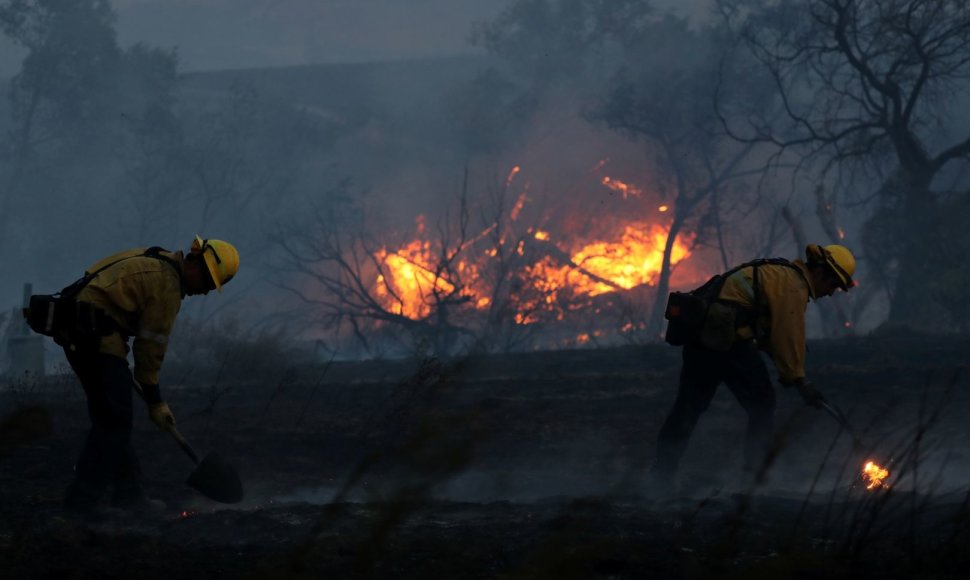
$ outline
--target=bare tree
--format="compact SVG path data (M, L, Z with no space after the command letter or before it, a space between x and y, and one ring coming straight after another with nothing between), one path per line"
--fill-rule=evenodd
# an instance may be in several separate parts
M667 42L675 32L680 35L679 46L693 46L699 58L697 62L672 66L652 55L659 50L648 40L628 47L627 60L640 64L636 73L621 71L614 80L610 91L587 113L590 118L645 144L648 163L657 188L671 201L672 217L657 284L657 292L648 325L648 332L655 337L661 328L666 297L669 290L674 245L692 219L699 237L695 241L700 242L707 227L713 230L716 245L725 264L729 262L721 219L724 211L740 202L738 191L730 188L732 181L761 173L763 166L756 156L756 142L738 144L722 131L713 105L716 91L716 71L703 56L713 55L718 45L713 37L703 37L687 29L685 22L669 19L657 26L666 26ZM748 91L746 98L755 99L754 91Z
M20 71L12 80L8 94L13 114L13 128L0 157L0 163L6 166L6 175L0 187L0 242L5 234L13 205L22 192L25 181L35 167L38 152L56 148L71 138L90 137L92 124L102 119L113 94L121 61L121 52L117 45L113 28L114 14L108 0L80 0L76 2L58 2L54 0L6 0L0 3L0 30L14 42L28 51Z
M782 152L795 151L809 164L819 160L823 174L838 168L850 187L866 190L866 179L881 178L884 184L874 192L880 208L870 224L866 256L880 260L873 269L878 272L897 271L890 283L890 321L914 325L932 317L924 283L949 266L933 257L940 202L947 193L938 180L945 168L965 164L970 151L970 136L956 132L947 122L948 112L966 86L967 65L970 60L970 4L955 0L822 0L809 2L746 0L719 0L720 11L773 85L784 114L780 119L769 119L749 109L746 123L725 120L725 125L744 143L771 143Z
M430 240L421 260L384 240L376 240L368 232L365 215L358 201L347 195L344 187L331 191L313 213L309 225L280 227L274 241L281 251L279 273L287 278L278 283L310 309L312 323L323 328L339 329L348 327L365 349L372 349L371 341L379 330L390 328L404 333L409 347L441 355L452 355L476 337L466 320L456 318L453 313L467 310L470 302L470 274L464 263L469 245L469 217L466 176L456 213L447 213L437 222L433 248ZM405 294L397 283L410 286L419 293L416 303L414 294Z

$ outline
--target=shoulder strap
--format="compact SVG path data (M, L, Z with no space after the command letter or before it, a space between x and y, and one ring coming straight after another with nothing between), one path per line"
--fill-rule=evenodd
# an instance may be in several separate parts
M57 293L60 298L68 298L76 296L79 292L99 274L103 271L121 262L132 258L143 257L148 257L156 259L169 264L181 278L181 273L175 260L161 254L162 251L168 251L158 246L152 246L144 251L143 253L124 257L105 265L91 273L87 273L83 276Z
M147 249L142 255L148 257L154 258L166 263L174 269L181 279L181 271L176 260L162 254L160 253L169 251L158 246L154 246Z
M782 258L765 258L751 261L740 266L738 269L750 266L752 267L753 289L753 300L751 316L752 327L755 337L761 339L758 326L758 316L760 312L760 304L761 298L759 282L759 267L767 265L778 265L788 267L795 270L801 274L801 270L797 266L786 259Z

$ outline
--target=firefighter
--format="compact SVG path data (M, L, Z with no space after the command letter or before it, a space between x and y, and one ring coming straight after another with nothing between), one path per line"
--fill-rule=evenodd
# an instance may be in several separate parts
M132 427L132 391L137 388L146 403L150 420L162 430L174 427L175 419L159 390L159 375L172 328L184 297L221 289L237 273L240 254L227 242L196 236L188 253L166 251L159 248L135 249L110 256L93 265L76 284L81 287L75 298L81 316L77 326L98 326L94 331L69 333L57 340L85 391L91 427L75 467L74 478L63 499L67 508L83 512L94 511L110 486L112 507L134 511L163 508L162 502L148 499L142 487L139 463L130 442ZM134 364L133 375L128 366L129 337Z
M663 494L672 490L678 466L697 421L708 407L719 384L724 382L747 412L748 421L744 444L744 473L750 481L763 466L773 435L775 405L775 391L759 349L770 356L783 386L795 388L807 404L818 407L824 399L805 375L806 342L805 335L805 313L808 301L832 295L837 290L847 291L854 285L855 261L853 254L842 245L822 246L811 244L806 247L806 260L772 260L736 269L727 276L698 336L684 345L678 392L675 402L659 432L655 465L651 470L651 492Z

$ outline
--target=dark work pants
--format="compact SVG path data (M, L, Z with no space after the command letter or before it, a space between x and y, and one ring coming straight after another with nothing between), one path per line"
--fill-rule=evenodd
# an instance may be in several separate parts
M93 504L103 495L109 485L114 487L114 500L123 501L141 496L141 472L137 458L131 445L133 411L132 406L133 379L126 360L114 356L98 353L80 353L65 349L68 360L85 391L91 427L75 467L75 479L68 490L66 502L78 506Z
M752 473L760 468L773 437L774 415L776 404L775 392L765 364L753 341L744 341L735 344L728 352L714 351L701 346L686 345L683 349L683 361L677 398L659 433L656 468L660 474L674 475L699 417L707 410L720 382L725 382L747 413L748 421L744 445L744 469Z

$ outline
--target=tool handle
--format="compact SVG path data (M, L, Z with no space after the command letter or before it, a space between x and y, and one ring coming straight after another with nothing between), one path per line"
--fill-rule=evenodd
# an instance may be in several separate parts
M185 453L189 456L197 466L200 462L199 457L191 446L174 426L167 426L163 429L171 434ZM137 394L144 400L144 392L141 386L138 382L133 380L133 387Z
M854 445L860 448L864 447L862 440L859 438L849 424L841 410L831 403L823 399L820 403L820 407L833 417L850 436L853 440Z
M174 426L164 429L172 435L182 449L193 461L197 466L200 462L199 457L191 446Z

